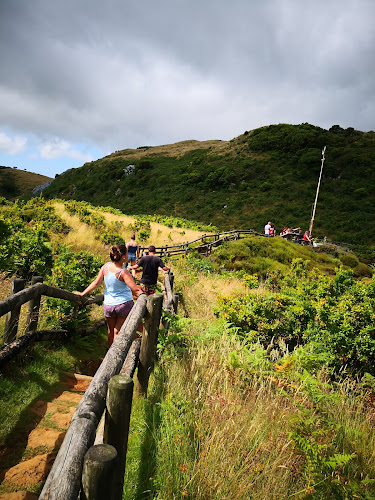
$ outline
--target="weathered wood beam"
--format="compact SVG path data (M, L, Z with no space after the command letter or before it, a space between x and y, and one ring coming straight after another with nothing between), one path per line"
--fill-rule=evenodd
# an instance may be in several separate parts
M48 477L39 500L76 500L78 494L84 457L85 454L94 441L85 438L84 430L75 423L90 418L93 422L95 429L105 408L105 403L109 381L113 376L119 373L136 333L138 325L146 310L147 295L140 295L136 303L102 362L90 385L78 406L72 418L71 424ZM65 468L64 463L70 463L73 455L76 464L75 468L69 466ZM80 445L83 440L85 445Z
M94 443L96 427L96 416L93 414L87 414L75 419L71 422L47 480L39 497L39 500L76 500L80 490L84 457L87 451Z
M4 343L12 342L16 338L17 334L20 313L21 305L17 305L9 310L6 318L4 330ZM24 289L25 285L25 279L15 278L12 282L12 294L20 292Z
M39 312L41 299L41 295L39 293L29 301L29 307L27 319L27 326L26 333L37 330L37 328L39 317ZM37 283L43 283L43 276L33 276L31 280L31 287Z
M33 299L40 295L44 295L56 298L59 298L81 304L86 306L94 303L103 302L103 295L99 295L91 298L81 297L71 292L50 286L43 283L38 283L18 292L0 301L0 317L12 310Z
M137 379L136 390L139 394L147 395L148 382L150 374L153 368L153 364L156 352L158 329L160 322L162 310L162 306L163 298L161 294L153 294L148 297L147 302L147 311L148 313L145 318L144 330L142 336L141 349L140 349Z
M141 345L141 338L136 338L133 342L129 351L127 355L124 363L119 374L133 378L136 369L139 361L139 356Z
M104 444L112 445L117 451L117 457L113 465L114 469L111 485L109 485L110 493L109 499L114 500L122 500L123 488L129 430L132 402L134 383L132 378L121 375L117 375L112 377L109 383L106 403L107 409L105 416L104 434L103 439Z
M20 351L26 347L31 343L37 341L42 341L69 336L68 331L64 330L42 330L38 331L31 332L20 337L9 344L0 352L0 369L8 362L16 356Z
M97 445L91 446L85 456L84 461L82 477L82 484L80 500L102 500L108 497L108 492L113 479L113 468L117 453L116 449L112 446L108 444L101 444Z

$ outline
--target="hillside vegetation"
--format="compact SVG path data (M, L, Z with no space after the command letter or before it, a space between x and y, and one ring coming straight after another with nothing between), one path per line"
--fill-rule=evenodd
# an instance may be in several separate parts
M290 498L303 499L370 499L375 497L375 436L373 429L375 410L375 279L354 253L330 246L316 250L274 238L252 237L226 243L206 258L193 251L185 257L169 262L175 277L175 291L179 293L179 314L169 318L169 330L159 330L158 358L147 398L134 398L127 458L124 497L131 499L212 499L233 500ZM174 243L189 235L203 234L193 221L170 217L164 219L165 225L150 220L152 216L132 218L111 207L95 207L85 202L37 199L10 203L3 199L0 208L0 266L4 274L22 276L28 281L33 274L43 274L46 283L72 291L84 289L107 257L109 243L125 240L134 229L146 244L153 238ZM78 335L90 321L103 315L99 306L74 318L72 306L54 298L43 302L41 327L67 328L76 333L63 345L57 342L33 347L10 364L0 378L1 408L0 449L8 467L35 455L39 451L28 447L25 431L34 425L29 408L36 400L50 396L59 387L59 370L79 371L90 352L98 357L103 355L103 334ZM12 491L12 483L4 481L0 486L0 494ZM42 483L29 487L36 493L40 492ZM14 451L5 456L3 444Z
M152 214L171 215L213 224L222 229L250 228L261 231L268 220L272 220L279 231L285 226L308 228L320 170L322 147L327 146L323 175L313 235L350 243L374 245L374 235L367 225L375 216L373 197L375 186L375 132L359 132L351 128L343 129L337 125L327 130L308 124L296 125L279 124L261 128L245 133L229 141L189 141L157 147L141 147L136 150L125 149L57 176L55 180L44 192L44 196L89 201L96 205L112 205L127 214Z
M9 200L14 200L22 197L29 193L36 187L46 183L52 179L46 176L14 168L0 166L0 196L4 197Z

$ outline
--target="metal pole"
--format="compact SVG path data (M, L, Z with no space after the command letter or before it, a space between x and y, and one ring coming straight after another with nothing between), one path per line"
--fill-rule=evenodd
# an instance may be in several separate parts
M320 173L317 188L315 200L313 208L312 217L310 222L309 233L310 238L311 238L315 216L316 208L318 197L320 186L323 168L325 157L326 146L325 145L322 151L322 156Z

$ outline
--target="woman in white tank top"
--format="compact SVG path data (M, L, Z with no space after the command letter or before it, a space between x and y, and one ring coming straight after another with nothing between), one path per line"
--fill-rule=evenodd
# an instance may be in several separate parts
M111 262L106 263L100 270L95 280L82 292L74 292L78 295L82 297L88 294L100 285L104 279L105 284L104 301L104 314L107 322L108 330L108 347L110 347L121 328L133 305L133 294L137 297L142 293L136 284L131 274L123 266L127 261L127 250L125 245L112 245L110 253Z

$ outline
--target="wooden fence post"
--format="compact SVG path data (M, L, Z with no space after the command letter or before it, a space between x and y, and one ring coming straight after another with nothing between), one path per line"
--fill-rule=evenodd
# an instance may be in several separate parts
M108 497L108 492L113 479L113 475L112 471L114 461L117 456L117 451L113 446L106 444L99 444L91 447L87 452L84 459L80 500L101 500Z
M173 304L174 314L177 314L178 304L179 300L179 296L176 292L173 296Z
M174 279L174 275L171 271L169 274L170 279L171 291L173 292Z
M27 320L27 325L26 334L34 330L37 330L38 321L39 317L39 312L41 299L41 295L38 294L30 300L29 305ZM31 287L37 283L43 283L43 277L39 276L33 276L31 280Z
M4 330L4 343L9 343L15 340L17 333L21 306L18 306L13 309L7 314L6 319ZM25 285L25 280L20 278L15 278L12 283L11 295L12 295L24 289Z
M138 394L147 395L148 382L153 366L153 360L156 354L157 336L158 327L160 323L162 308L163 296L160 294L153 294L148 297L147 302L147 309L148 313L145 319L144 328L142 336L141 348L139 358L137 377L136 390Z
M123 487L129 428L134 383L130 377L119 375L115 375L109 382L107 396L107 409L105 417L105 423L103 440L104 444L109 444L115 447L117 451L117 457L113 469L112 483L110 486L110 500L122 500Z

